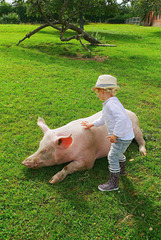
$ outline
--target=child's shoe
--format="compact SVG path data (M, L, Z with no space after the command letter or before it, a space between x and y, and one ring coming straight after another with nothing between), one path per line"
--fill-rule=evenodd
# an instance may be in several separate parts
M98 189L101 191L109 191L118 190L119 188L119 171L118 173L114 173L110 172L110 178L108 182L100 185L99 184Z

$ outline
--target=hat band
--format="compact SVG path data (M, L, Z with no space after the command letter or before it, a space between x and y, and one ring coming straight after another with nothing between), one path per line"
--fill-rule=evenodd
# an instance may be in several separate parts
M99 84L94 87L104 87L113 86L117 86L114 84Z

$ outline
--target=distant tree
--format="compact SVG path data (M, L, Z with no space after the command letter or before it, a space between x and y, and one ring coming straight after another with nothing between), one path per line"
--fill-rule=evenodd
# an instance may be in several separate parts
M27 38L31 37L31 36L39 31L44 28L50 26L56 29L60 32L60 41L69 41L73 39L79 40L83 47L87 49L83 43L82 44L81 37L92 44L100 44L101 42L83 30L83 17L88 14L92 14L97 15L105 11L105 7L108 5L108 1L110 4L115 3L115 0L27 0L26 2L28 15L33 16L39 16L43 17L45 23L36 29L32 32L28 33L17 45L19 44ZM64 37L65 32L69 29L77 33L70 37ZM81 28L72 22L80 21ZM17 0L14 2L21 2L21 0Z
M136 15L141 17L142 21L149 13L154 12L154 16L155 15L161 14L161 0L123 0L122 4L132 3L131 4L131 6Z
M106 22L108 18L114 17L117 13L118 9L118 5L116 0L107 0L109 1L104 1L102 2L101 7L99 7L94 11L85 11L84 15L86 19L90 21L91 22Z
M2 15L6 15L12 12L13 12L12 4L11 6L10 4L5 2L5 0L1 0L0 3L0 17L2 17Z
M30 17L27 13L27 5L25 1L22 0L18 2L13 2L13 4L12 4L14 12L16 12L18 15L21 23L32 23L39 22L39 23L44 21L42 17L40 16L36 16L30 15Z
M3 24L18 24L19 22L19 18L18 14L14 13L16 12L12 12L10 13L1 15L3 16L1 17L0 18L0 23Z

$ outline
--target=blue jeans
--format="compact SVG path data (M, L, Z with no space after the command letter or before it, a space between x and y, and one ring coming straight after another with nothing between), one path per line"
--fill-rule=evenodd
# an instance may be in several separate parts
M116 139L116 143L111 143L111 147L109 152L108 155L109 168L110 172L116 173L120 172L120 167L119 162L123 162L127 159L126 158L124 155L125 152L132 141L133 140L124 140Z

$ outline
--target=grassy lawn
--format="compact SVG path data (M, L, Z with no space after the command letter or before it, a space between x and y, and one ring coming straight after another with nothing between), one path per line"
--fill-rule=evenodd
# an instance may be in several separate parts
M161 239L161 185L160 174L161 170L160 161L161 157L160 150L161 143L160 118L161 100L161 28L124 25L93 24L85 26L85 30L101 39L104 43L114 44L118 47L89 47L92 52L90 56L77 41L62 43L57 32L51 28L47 28L21 43L17 48L16 43L36 27L32 25L0 25L0 116L1 133L0 150L1 166L0 170L1 190L1 204L0 239L7 240L11 239L20 240L47 240L68 239L72 240L117 239L143 239L157 240ZM100 192L97 187L100 183L107 182L109 175L107 158L97 160L94 166L90 171L78 172L68 176L63 182L53 185L48 182L53 175L63 168L63 166L50 167L33 170L25 168L21 163L24 159L36 151L43 135L36 123L39 116L43 117L50 128L57 128L75 119L89 116L102 109L102 104L91 90L100 74L110 74L117 77L120 88L117 96L126 108L135 112L139 119L146 143L147 157L140 156L135 140L130 146L126 153L127 159L127 176L120 179L120 190L115 192Z

